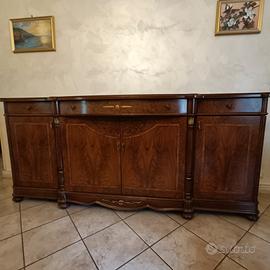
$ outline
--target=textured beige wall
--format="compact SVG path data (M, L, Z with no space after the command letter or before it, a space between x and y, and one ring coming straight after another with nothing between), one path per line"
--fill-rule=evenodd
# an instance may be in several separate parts
M215 0L68 0L0 0L1 47L0 52L0 89L2 97L19 96L37 96L60 95L151 93L217 92L233 92L268 91L270 87L270 15L270 3L266 0L263 32L258 35L243 35L214 37L214 31L216 4ZM12 54L10 46L8 24L8 18L31 16L54 15L56 20L57 53ZM263 182L270 184L270 126L268 122L263 163Z

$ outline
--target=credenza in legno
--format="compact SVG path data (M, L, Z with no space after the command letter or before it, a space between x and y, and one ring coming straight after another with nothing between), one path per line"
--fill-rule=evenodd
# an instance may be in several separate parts
M231 94L146 95L53 97L45 98L3 98L14 182L13 200L18 202L25 197L57 200L60 208L66 208L68 203L89 204L95 203L115 209L139 209L147 207L158 210L177 210L182 212L185 218L191 218L195 210L206 210L244 214L255 221L258 217L258 192L262 151L269 93Z

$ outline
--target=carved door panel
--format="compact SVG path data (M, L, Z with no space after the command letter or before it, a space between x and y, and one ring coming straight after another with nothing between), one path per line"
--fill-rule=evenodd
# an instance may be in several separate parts
M16 186L24 187L57 188L57 172L56 163L55 140L52 125L53 117L9 117L9 130L13 168L13 177Z
M260 117L256 116L252 117L238 116L237 117L231 116L217 116L213 117L198 117L198 123L200 127L197 131L196 140L195 167L194 199L201 199L242 200L252 200L253 193L256 188L256 180L259 140L259 133Z
M74 118L65 118L61 120L61 128L63 139L63 157L64 165L65 187L67 191L81 192L110 193L121 193L120 162L120 128L116 121L104 118L96 118L82 118L78 119Z
M185 158L186 126L186 118L154 118L156 119L146 118L130 118L122 122L122 176L123 194L128 195L134 195L154 197L175 198L183 198L184 182Z

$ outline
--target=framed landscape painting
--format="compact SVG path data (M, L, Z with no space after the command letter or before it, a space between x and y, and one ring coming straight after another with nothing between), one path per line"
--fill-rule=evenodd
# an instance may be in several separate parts
M215 34L217 35L234 34L238 34L257 33L261 32L264 2L264 0L256 0L252 1L242 0L218 0L217 6L216 29Z
M11 42L13 53L30 52L55 51L55 33L54 16L47 16L45 17L36 17L16 19L11 19L10 22Z

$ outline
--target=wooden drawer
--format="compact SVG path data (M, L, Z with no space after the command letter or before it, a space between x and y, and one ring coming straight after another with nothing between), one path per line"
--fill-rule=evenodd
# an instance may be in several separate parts
M145 115L180 114L187 114L187 99L176 99L174 100L124 100L92 101L85 100L77 101L60 101L60 113L63 115L83 115L87 114L104 115Z
M262 99L260 98L238 98L234 99L199 99L198 102L198 113L209 113L213 114L226 113L257 113L261 112L262 106Z
M52 114L54 110L53 109L53 104L52 102L44 101L38 101L36 102L10 102L6 103L6 113L9 114Z

